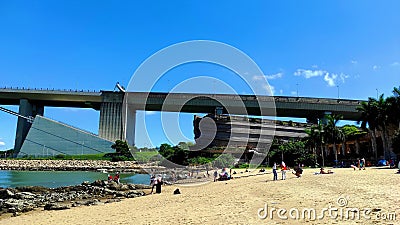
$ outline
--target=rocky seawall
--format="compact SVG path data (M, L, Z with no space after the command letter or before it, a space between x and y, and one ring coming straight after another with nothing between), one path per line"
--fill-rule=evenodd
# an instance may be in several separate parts
M132 172L139 173L143 172L140 166L134 161L126 161L114 162L103 160L0 160L0 170L19 170L42 171L97 171L102 170L106 172L111 172L115 171L124 172Z
M128 198L133 198L145 195L144 189L150 189L152 186L136 184L118 184L113 181L110 182L102 180L98 180L92 183L84 182L80 185L55 188L48 188L37 186L31 186L12 188L0 188L0 216L9 213L14 216L37 209L52 210L61 210L68 209L72 207L104 204L121 201L121 199Z

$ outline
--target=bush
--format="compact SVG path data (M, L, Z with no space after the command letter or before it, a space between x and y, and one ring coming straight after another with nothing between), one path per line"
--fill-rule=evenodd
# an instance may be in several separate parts
M62 154L59 154L55 156L55 159L65 159L66 156Z
M125 161L129 161L130 159L128 157L119 155L114 155L111 159L112 162Z
M199 157L192 158L188 160L189 164L196 165L204 165L209 163L213 161L214 159L215 158L210 158L198 156Z

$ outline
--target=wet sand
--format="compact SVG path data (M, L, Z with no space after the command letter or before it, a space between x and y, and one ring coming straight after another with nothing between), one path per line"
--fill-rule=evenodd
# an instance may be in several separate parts
M341 169L333 169L334 174L324 175L313 175L319 169L304 169L303 177L297 178L288 172L286 180L272 181L272 173L250 176L254 173L236 174L243 177L227 181L211 182L207 184L192 186L163 186L162 194L155 194L103 205L74 208L62 211L46 211L40 210L16 217L4 218L0 220L0 224L97 224L361 224L400 224L400 174L395 174L397 170L382 168L368 168L362 171L354 171L348 167ZM339 212L336 219L329 217L329 211L324 211L324 218L315 220L309 219L307 214L305 219L301 218L302 212L306 208L316 210L316 217L320 216L324 208L331 209L333 218ZM345 211L350 208L360 209L360 219L345 218ZM279 218L278 213L279 209L288 211L281 216L288 216L287 220ZM182 194L173 196L173 191L178 187ZM296 219L290 218L289 210L295 218L297 209L300 217ZM266 205L268 213L265 219L259 218L264 216ZM391 217L396 214L396 221ZM332 208L338 208L337 212ZM343 212L341 217L339 211ZM271 209L273 213L271 218Z

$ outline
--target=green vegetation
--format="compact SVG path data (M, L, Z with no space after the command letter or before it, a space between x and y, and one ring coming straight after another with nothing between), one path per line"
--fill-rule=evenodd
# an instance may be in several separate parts
M383 148L384 158L389 159L392 154L392 149L398 153L399 153L398 147L394 143L396 136L396 132L400 131L400 89L395 87L392 92L394 95L386 98L385 99L383 94L377 99L369 98L367 102L363 102L362 105L357 109L362 113L362 117L360 118L361 126L362 128L371 134L372 144L374 154L376 159L378 157L377 153L378 149L377 144L377 135L379 134L381 137Z
M152 161L157 161L159 160L158 155L159 154L158 151L154 150L152 151L143 151L133 152L133 159L139 163L148 163Z
M298 163L310 166L316 166L315 154L308 148L306 148L307 142L306 140L298 140L294 139L286 141L281 141L276 139L270 149L268 156L271 158L272 162L280 163L281 161L294 162L296 166Z

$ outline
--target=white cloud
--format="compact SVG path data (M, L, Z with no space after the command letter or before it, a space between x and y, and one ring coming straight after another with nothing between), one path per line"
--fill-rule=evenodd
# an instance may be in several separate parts
M5 146L5 142L1 141L0 142L0 146Z
M378 70L380 67L381 66L375 65L371 68L373 68L373 70Z
M297 96L297 92L295 91L291 91L291 95Z
M351 64L358 64L358 61L354 60L351 60Z
M314 77L326 75L324 74L327 74L327 72L322 70L311 70L299 69L293 74L296 76L303 76L307 79Z
M269 94L274 95L275 95L275 87L271 85L267 86L269 85L265 85L264 87L269 93L269 89L271 93Z
M326 73L324 77L324 80L327 82L328 86L332 87L336 85L335 82L336 78L337 80L337 76L336 74L332 74L332 76L329 76L329 73Z
M266 78L269 79L274 79L281 78L283 74L284 73L279 72L279 73L268 75L266 75Z
M307 79L314 77L324 76L323 77L324 81L326 81L329 87L330 86L335 86L336 84L337 79L340 78L341 82L343 83L346 81L344 80L350 77L350 76L343 73L338 74L330 73L324 70L313 70L297 69L297 71L293 74L296 76L302 76L306 78Z
M257 75L253 76L253 80L264 80L265 78L268 79L272 80L273 79L277 79L282 77L283 75L283 73L279 72L279 73L267 75Z
M280 95L283 95L283 90L281 88L279 91Z
M400 66L400 62L394 62L390 65L393 66Z
M345 79L349 78L349 75L347 75L343 73L342 73L339 75L342 82L343 83L345 83Z
M318 65L313 65L310 67L314 68L318 68Z

